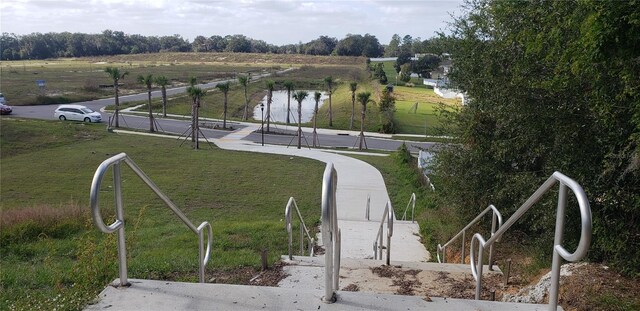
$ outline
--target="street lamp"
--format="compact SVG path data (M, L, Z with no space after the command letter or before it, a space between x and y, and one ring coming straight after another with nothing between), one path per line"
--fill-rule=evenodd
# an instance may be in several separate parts
M263 147L264 145L264 103L262 103L260 104L261 114L261 143Z

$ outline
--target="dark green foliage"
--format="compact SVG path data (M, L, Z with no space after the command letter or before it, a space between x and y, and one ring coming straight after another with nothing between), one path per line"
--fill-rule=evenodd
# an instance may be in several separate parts
M384 87L380 101L378 107L381 113L380 116L380 132L385 133L395 133L395 126L393 120L394 115L395 111L395 97Z
M412 56L411 53L404 51L399 54L397 59L395 63L394 62L394 67L397 73L400 73L401 69L401 66L405 64L410 64Z
M640 72L640 15L637 1L613 2L587 1L579 2L567 1L538 3L519 1L473 1L468 14L454 21L451 52L454 63L451 79L470 99L460 112L452 116L450 123L457 125L459 145L450 145L437 155L436 171L442 183L441 192L449 204L455 205L468 219L489 204L494 204L506 215L510 215L555 171L560 171L579 182L587 193L593 214L593 239L589 256L591 260L610 262L628 275L638 275L640 271ZM545 252L549 253L555 222L555 192L551 192L517 224L517 228L535 236ZM571 251L575 246L580 228L577 205L569 201L565 247Z

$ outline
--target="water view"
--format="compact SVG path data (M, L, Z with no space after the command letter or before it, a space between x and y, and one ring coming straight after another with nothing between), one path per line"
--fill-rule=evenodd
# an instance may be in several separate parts
M272 122L286 122L287 108L287 91L274 91L271 106L271 118ZM305 90L310 94L302 103L302 123L309 122L312 120L315 101L313 97L315 90ZM290 123L297 123L298 113L298 102L291 97L290 116ZM255 120L261 120L261 110L259 104L254 107L253 116ZM319 108L322 107L324 100L328 99L326 92L321 92L322 95L319 104ZM267 96L264 96L261 102L264 106L265 119L266 118Z

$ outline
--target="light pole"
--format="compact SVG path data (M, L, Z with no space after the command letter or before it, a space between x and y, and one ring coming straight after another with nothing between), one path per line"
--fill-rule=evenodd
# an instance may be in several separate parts
M262 103L260 104L261 114L261 143L263 147L264 145L264 103Z

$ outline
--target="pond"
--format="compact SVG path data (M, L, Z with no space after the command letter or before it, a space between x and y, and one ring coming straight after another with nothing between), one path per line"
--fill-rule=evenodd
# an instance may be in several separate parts
M272 122L279 122L286 123L287 107L287 91L274 91L271 106L271 118ZM302 103L302 123L310 122L312 120L315 103L314 96L315 90L306 90L309 94ZM290 110L290 123L297 123L298 113L298 102L291 97ZM253 116L255 120L261 120L261 114L260 103L254 107ZM322 96L319 102L319 108L322 107L324 100L328 99L326 92L321 92ZM264 104L264 109L265 117L266 119L267 99L265 95L261 102Z

